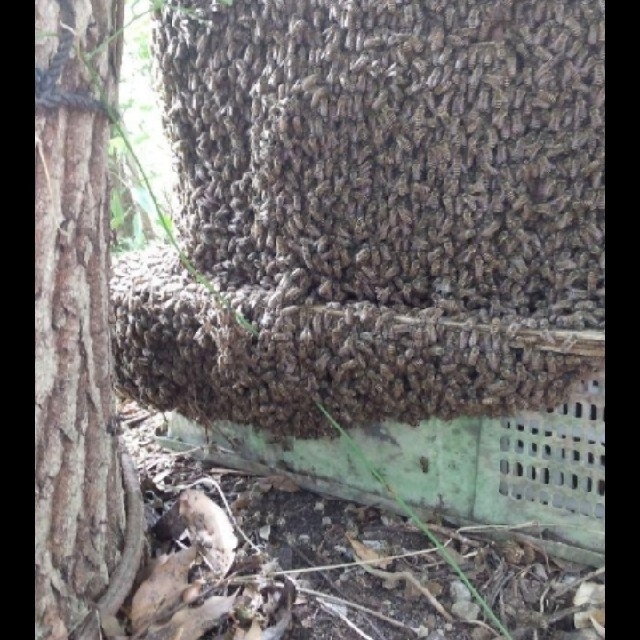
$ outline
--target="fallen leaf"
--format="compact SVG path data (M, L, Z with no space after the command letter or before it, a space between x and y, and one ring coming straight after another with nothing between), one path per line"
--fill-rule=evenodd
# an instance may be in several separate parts
M273 488L279 491L288 492L292 493L300 490L299 486L292 480L286 476L278 475L273 475L265 478L266 482L270 484Z
M149 578L142 583L133 597L131 607L131 617L132 627L135 632L146 627L155 619L161 618L163 611L167 612L181 600L183 591L188 587L188 573L191 565L196 559L197 549L193 546L160 559L156 564Z
M206 632L218 624L221 618L232 610L236 598L235 594L230 596L210 596L200 607L187 607L174 614L170 621L162 625L158 625L151 628L145 637L145 640L198 640Z
M237 544L237 539L233 531L233 527L225 511L203 493L197 490L187 489L180 495L180 514L185 518L192 541L199 546L201 552L208 562L216 579L225 576L233 563Z
M501 552L508 563L513 564L524 564L526 560L524 548L514 540L509 540L497 543L497 547Z
M386 569L392 561L388 559L382 559L378 553L363 543L351 537L347 536L347 538L353 549L355 554L359 560L367 562L373 566L381 567L382 569ZM370 562L377 560L379 562Z
M182 602L189 604L193 602L200 596L204 582L204 580L200 579L194 582L187 587L182 593Z
M250 505L252 501L252 497L250 491L245 491L247 492L240 493L234 501L230 505L231 511L235 514L243 510L247 509Z
M604 605L605 601L605 585L593 582L587 581L579 585L573 600L574 606L580 606L584 604L600 605Z

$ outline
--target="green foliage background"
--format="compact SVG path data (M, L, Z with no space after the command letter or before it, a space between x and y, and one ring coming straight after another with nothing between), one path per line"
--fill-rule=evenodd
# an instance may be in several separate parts
M162 129L162 106L157 89L159 80L155 71L151 50L152 15L153 5L149 0L126 0L123 57L119 90L119 111L122 118L122 126L131 145L142 163L150 185L161 208L161 214L170 227L170 213L176 205L174 190L175 179L170 148ZM166 234L162 228L150 193L120 133L115 127L109 149L109 170L112 187L111 208L112 250L116 252L140 249L152 242L166 242Z

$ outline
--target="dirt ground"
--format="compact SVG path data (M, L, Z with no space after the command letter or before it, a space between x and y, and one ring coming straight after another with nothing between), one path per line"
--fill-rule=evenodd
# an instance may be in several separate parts
M404 518L373 508L331 499L301 489L277 476L259 477L216 467L161 448L153 439L164 423L164 415L151 413L128 401L119 406L124 439L139 470L149 529L149 555L153 557L174 549L180 528L171 530L169 512L184 488L200 489L223 507L219 487L243 535L241 545L258 548L295 587L288 628L282 637L291 640L330 640L371 639L486 640L500 636L487 616L479 609L452 568L441 559L425 536ZM444 521L429 525L515 640L593 640L604 636L604 602L599 611L593 604L575 605L576 592L594 584L603 598L604 571L547 558L541 551L515 541L499 543L465 535ZM355 561L391 556L396 558L368 569ZM238 638L220 630L208 633L204 638ZM585 628L575 629L576 613L586 619Z

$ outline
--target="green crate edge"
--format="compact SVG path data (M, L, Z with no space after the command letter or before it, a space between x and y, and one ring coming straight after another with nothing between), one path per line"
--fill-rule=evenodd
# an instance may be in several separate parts
M396 423L378 423L350 430L349 434L372 465L379 470L400 497L426 517L441 515L456 523L484 527L489 537L504 537L505 529L519 532L553 555L585 564L600 565L604 557L604 520L573 513L538 503L512 499L499 493L501 452L500 439L505 432L501 419L460 418L449 423L434 419L421 422L417 427ZM157 440L176 451L202 446L204 451L197 458L247 471L279 473L292 476L301 486L327 495L399 510L381 485L371 476L343 437L332 439L306 440L290 438L280 442L272 441L268 434L250 426L217 420L207 430L176 412L169 417L169 434Z

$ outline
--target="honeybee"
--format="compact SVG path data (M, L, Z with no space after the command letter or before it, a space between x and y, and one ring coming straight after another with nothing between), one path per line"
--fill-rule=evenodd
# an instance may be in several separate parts
M605 66L603 62L598 62L594 65L593 74L593 81L596 86L601 86L605 84Z
M438 51L444 47L444 42L445 36L444 31L441 26L436 26L431 32L428 38L428 41L433 51Z
M569 15L565 16L564 24L569 30L573 36L578 36L581 34L582 28L580 24L573 16L569 14Z

